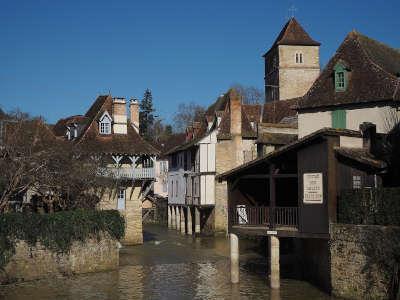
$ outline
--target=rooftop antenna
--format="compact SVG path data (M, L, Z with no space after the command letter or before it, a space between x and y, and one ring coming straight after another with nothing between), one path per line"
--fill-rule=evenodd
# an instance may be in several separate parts
M297 12L297 8L292 4L288 10L288 18L291 19L289 18L294 18L295 16L296 10Z

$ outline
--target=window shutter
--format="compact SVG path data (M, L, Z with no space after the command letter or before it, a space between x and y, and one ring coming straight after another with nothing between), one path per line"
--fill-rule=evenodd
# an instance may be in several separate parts
M341 129L345 129L346 127L346 111L344 110L334 110L336 111L332 111L332 127L334 128Z

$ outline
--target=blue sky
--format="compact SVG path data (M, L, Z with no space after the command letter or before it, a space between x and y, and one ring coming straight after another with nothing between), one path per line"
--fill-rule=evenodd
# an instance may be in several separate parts
M0 107L6 110L17 108L35 115L42 115L51 123L62 117L85 113L97 95L111 93L115 96L141 98L146 87L152 90L157 113L168 122L172 117L179 103L192 101L205 105L209 104L234 83L263 87L263 61L261 55L269 48L289 16L288 9L293 5L297 8L296 18L313 38L321 42L321 66L325 64L349 31L355 29L396 48L400 48L399 20L400 1L333 1L211 0L192 1L158 0L102 1L84 1L0 0L0 88L1 92Z

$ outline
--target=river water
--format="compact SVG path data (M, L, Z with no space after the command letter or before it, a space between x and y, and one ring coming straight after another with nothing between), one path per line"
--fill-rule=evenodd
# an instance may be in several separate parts
M189 236L183 236L178 233L156 225L146 225L144 229L144 245L122 248L120 254L120 265L119 270L115 271L81 275L65 278L57 278L17 284L0 287L0 298L5 299L155 299L305 299L330 299L330 297L306 282L285 279L281 280L281 289L275 291L268 288L266 276L266 261L264 257L256 253L251 243L240 243L240 283L235 285L230 284L229 259L229 240L223 237L209 237L193 238Z

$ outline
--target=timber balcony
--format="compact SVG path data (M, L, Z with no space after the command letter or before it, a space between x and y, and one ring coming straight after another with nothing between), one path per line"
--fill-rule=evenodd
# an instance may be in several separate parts
M236 207L230 209L230 225L234 227L252 227L270 229L297 230L298 226L298 207L275 207L261 206L257 207L255 206L237 205Z
M137 180L148 179L154 179L155 177L155 170L153 167L147 168L124 168L108 167L104 169L102 169L102 172L103 176L112 177L116 179L133 179Z

